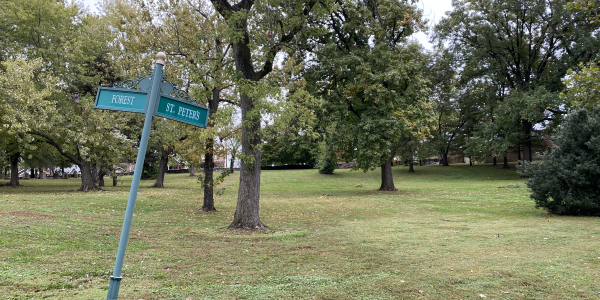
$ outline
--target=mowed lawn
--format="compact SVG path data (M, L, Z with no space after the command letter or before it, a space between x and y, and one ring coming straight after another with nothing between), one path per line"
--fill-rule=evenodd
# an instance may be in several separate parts
M164 189L147 188L154 182L145 180L141 185L125 260L119 299L515 299L600 299L600 218L557 216L535 208L524 182L514 171L481 164L472 167L465 165L415 167L417 173L407 173L407 167L393 167L397 192L378 192L380 172L336 170L336 175L319 175L316 170L262 171L260 219L271 228L269 232L243 232L224 229L232 219L236 203L238 172L226 179L224 195L216 197L217 213L201 212L202 191L196 179L185 174L167 175ZM106 299L109 278L113 269L131 178L124 176L117 187L105 187L103 192L75 193L79 180L23 180L21 188L0 188L0 299Z

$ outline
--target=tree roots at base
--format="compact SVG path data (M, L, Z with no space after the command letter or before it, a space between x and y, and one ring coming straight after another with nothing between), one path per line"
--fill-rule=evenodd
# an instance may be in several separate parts
M267 231L269 227L259 222L259 224L257 225L253 225L235 224L233 223L228 226L227 229L237 230L250 231Z
M398 189L394 187L388 187L386 188L381 188L377 190L379 191L397 191Z

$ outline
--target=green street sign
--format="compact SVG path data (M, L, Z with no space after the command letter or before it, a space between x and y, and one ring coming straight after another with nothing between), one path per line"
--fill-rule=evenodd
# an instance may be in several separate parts
M206 128L208 120L208 108L194 103L161 94L157 110L155 114L159 116L199 127Z
M99 87L94 107L95 108L122 111L141 113L145 113L147 104L148 92L146 91L128 89Z

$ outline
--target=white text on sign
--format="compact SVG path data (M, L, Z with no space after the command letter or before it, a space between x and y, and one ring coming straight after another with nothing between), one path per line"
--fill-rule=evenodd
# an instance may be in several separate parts
M184 118L192 119L195 120L199 120L200 116L200 112L198 111L186 108L180 106L178 109L177 116ZM170 113L174 113L173 109L175 108L175 104L168 103L166 108L166 112Z
M133 102L135 98L134 96L116 95L116 94L112 96L112 100L111 103L127 105L133 105Z

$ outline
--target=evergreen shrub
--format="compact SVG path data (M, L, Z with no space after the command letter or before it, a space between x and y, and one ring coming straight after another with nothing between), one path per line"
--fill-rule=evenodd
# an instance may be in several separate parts
M521 174L529 177L527 185L532 191L531 197L535 202L537 207L544 208L552 213L574 215L600 215L600 107L597 107L590 111L582 109L567 116L563 125L553 139L556 145L541 163L526 164L519 170Z

